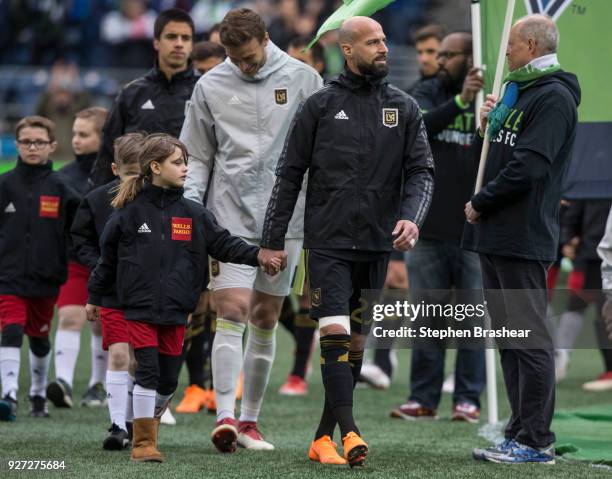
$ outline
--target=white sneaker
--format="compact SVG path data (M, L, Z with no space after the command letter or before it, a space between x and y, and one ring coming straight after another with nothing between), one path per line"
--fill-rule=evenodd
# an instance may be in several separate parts
M166 425L176 425L176 420L172 414L170 408L171 407L167 407L165 411L162 415L160 419L160 423Z
M603 373L595 380L584 383L582 387L583 391L596 392L600 392L610 390L612 389L612 372L608 371L608 372Z
M375 364L366 364L362 366L360 374L360 380L365 382L374 388L379 389L385 390L389 389L391 381L389 377L382 371L380 367Z
M455 385L455 377L454 373L451 373L445 380L443 383L442 388L442 392L445 393L452 394L454 393Z
M567 375L567 371L569 363L569 351L565 349L560 349L555 351L555 373L556 383L558 383L565 379Z

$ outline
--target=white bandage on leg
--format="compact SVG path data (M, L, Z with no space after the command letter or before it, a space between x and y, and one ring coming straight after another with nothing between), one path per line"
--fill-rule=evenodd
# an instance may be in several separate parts
M346 315L347 316L338 315L340 316L329 316L323 317L318 319L319 325L319 329L329 326L333 325L337 325L343 327L345 331L345 334L350 334L351 329L350 324L350 316Z

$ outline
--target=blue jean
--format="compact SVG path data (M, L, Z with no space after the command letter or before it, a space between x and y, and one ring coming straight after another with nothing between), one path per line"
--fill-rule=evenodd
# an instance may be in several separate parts
M482 281L479 258L476 253L462 250L458 243L454 241L420 239L414 249L406 253L410 291L452 289L461 290L470 297L459 299L465 303L482 303ZM415 341L412 353L412 360L410 377L411 383L411 393L408 400L417 401L426 407L436 409L439 403L444 376L444 368L446 345L444 341L430 339L426 346ZM455 387L453 397L453 404L468 402L480 408L480 396L485 385L485 358L484 349L462 348L459 344L455 367Z

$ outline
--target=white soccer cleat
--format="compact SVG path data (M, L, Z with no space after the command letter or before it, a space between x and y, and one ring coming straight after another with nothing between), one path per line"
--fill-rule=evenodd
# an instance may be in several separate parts
M160 419L160 423L166 425L172 425L170 426L176 425L176 420L172 414L170 409L168 406L165 411L162 415Z
M389 389L391 382L390 378L382 371L380 367L375 364L366 364L362 366L360 374L360 380L365 382L372 387L378 389L385 390Z
M243 447L250 450L258 450L262 451L275 449L274 445L266 441L265 440L257 427L257 423L249 421L240 421L238 429L238 436L237 441L239 446Z

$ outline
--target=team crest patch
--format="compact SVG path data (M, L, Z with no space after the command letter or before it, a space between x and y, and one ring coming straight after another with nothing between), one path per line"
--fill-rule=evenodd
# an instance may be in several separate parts
M212 277L217 277L220 273L220 268L219 261L215 260L211 260L210 267L210 273Z
M288 103L288 92L286 88L282 88L280 89L275 89L274 91L276 104L280 105L284 105Z
M41 195L40 197L39 216L49 218L59 218L60 196L45 196Z
M382 117L383 125L390 128L396 127L398 124L398 108L382 108Z
M321 288L317 288L312 290L311 291L311 304L314 306L321 306L322 296Z
M192 218L172 217L172 240L181 241L191 241L192 237Z

